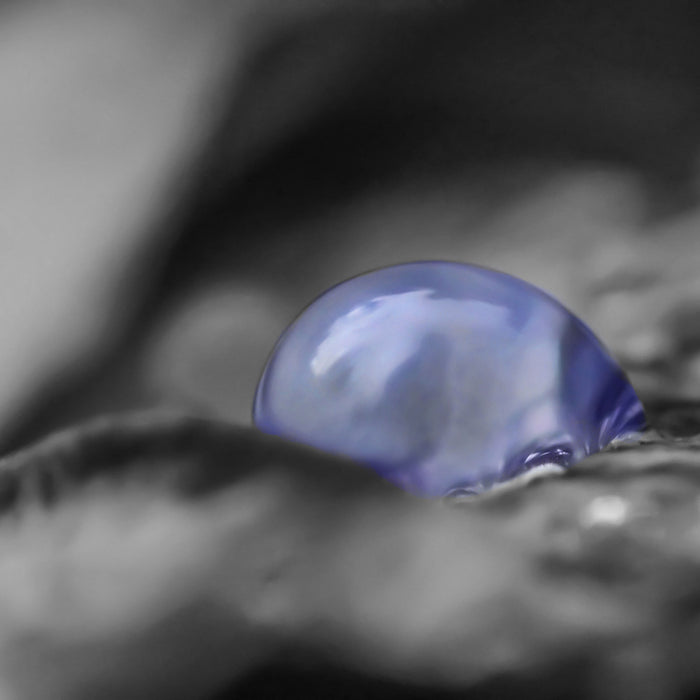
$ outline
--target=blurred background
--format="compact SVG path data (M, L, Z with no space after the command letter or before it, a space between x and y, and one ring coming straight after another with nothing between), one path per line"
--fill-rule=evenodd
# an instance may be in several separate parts
M134 408L173 407L248 425L255 384L275 340L300 309L331 284L374 267L417 259L449 259L486 265L522 277L551 293L589 324L620 361L648 407L700 400L700 221L698 167L700 125L700 5L689 0L542 0L526 3L508 0L4 0L0 7L0 446L5 453L54 430L102 413ZM276 697L264 684L250 697Z

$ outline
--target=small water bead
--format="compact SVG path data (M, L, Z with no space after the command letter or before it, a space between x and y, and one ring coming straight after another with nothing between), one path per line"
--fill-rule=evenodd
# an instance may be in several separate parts
M357 459L408 491L427 496L440 496L457 491L479 492L543 464L552 463L564 468L628 433L643 429L645 422L642 406L626 376L590 330L554 299L532 285L508 275L471 265L445 262L420 262L392 266L364 274L333 287L313 302L281 336L267 364L257 390L253 420L261 430Z

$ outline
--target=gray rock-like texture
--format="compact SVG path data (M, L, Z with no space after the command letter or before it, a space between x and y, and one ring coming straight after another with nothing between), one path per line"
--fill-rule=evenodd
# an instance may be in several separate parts
M0 675L4 697L195 697L279 657L302 668L321 663L316 675L296 679L299 695L342 685L351 696L448 697L460 691L515 697L528 688L545 697L617 698L629 692L640 698L680 697L700 685L700 675L693 660L699 638L700 494L698 436L687 437L687 424L662 411L657 430L586 460L565 473L507 487L487 497L452 504L411 498L359 466L244 429L206 420L147 414L98 421L51 438L0 463L2 482ZM256 697L271 672L232 691L234 697Z

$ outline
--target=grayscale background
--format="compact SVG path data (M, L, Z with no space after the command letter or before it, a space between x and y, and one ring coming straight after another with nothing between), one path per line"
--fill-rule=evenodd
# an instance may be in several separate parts
M481 698L700 698L700 200L700 5L685 0L4 0L0 2L0 444L6 472L20 472L19 498L0 521L0 700L84 698ZM478 263L519 276L550 292L590 325L623 366L647 408L651 429L634 445L594 457L569 477L455 510L406 500L373 482L362 495L344 498L344 469L321 488L303 486L304 455L281 449L285 486L268 484L263 467L244 482L226 482L203 500L169 496L167 471L150 482L151 465L186 460L176 448L122 450L106 439L97 452L82 454L85 423L108 414L117 442L130 433L133 410L150 441L161 415L179 413L249 427L253 392L269 351L282 330L315 295L344 278L383 265L424 258ZM72 474L81 462L129 463L128 473L91 486L41 487L37 504L32 499L43 458ZM236 442L224 462L267 465L266 447L238 449ZM42 439L64 429L66 454ZM318 586L318 595L286 598L288 580L297 593Z

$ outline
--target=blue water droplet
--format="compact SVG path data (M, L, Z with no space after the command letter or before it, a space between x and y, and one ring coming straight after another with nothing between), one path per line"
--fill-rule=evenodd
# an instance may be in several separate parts
M280 338L259 382L253 416L259 429L362 461L402 488L426 496L442 496L457 487L482 490L547 462L567 467L622 435L643 429L645 422L642 406L627 378L590 329L555 300L532 285L502 273L470 265L444 262L419 262L388 267L356 277L331 288L308 307Z

